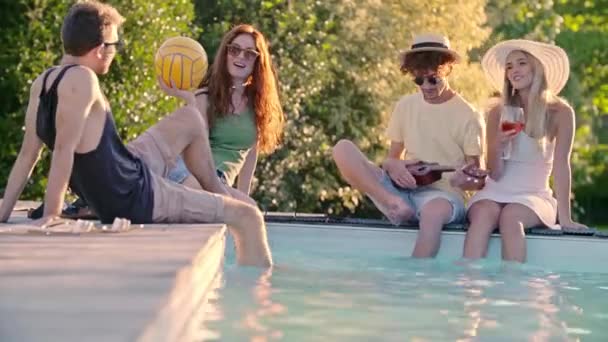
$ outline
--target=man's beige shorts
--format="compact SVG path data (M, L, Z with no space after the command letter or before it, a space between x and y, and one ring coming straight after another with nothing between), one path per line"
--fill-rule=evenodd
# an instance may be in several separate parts
M224 202L222 196L202 190L193 189L170 181L165 178L170 170L175 166L177 155L173 155L170 148L157 130L155 125L127 145L128 149L148 166L151 172L151 179L154 196L153 219L154 223L218 223L223 221L224 213ZM168 117L163 120L171 119Z

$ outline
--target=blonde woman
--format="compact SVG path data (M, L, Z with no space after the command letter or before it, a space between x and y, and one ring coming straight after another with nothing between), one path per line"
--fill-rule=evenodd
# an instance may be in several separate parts
M565 52L557 46L526 40L509 40L492 47L483 57L482 66L491 83L502 92L502 100L490 110L487 122L488 165L490 174L485 187L469 201L468 217L470 224L464 247L464 257L474 259L486 256L489 238L493 230L498 227L502 240L502 258L506 260L524 262L526 258L525 228L540 226L556 229L561 227L574 228L587 228L583 225L575 222L571 219L571 177L570 158L574 133L575 113L565 101L557 96L567 82L569 71L569 61ZM549 184L549 179L552 174L554 179L555 198Z

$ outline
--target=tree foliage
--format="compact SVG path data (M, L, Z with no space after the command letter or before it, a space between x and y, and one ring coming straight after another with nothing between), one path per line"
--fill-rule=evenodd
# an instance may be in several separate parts
M362 195L349 187L340 177L331 158L331 148L341 137L352 140L374 161L378 161L385 155L387 142L383 135L385 123L395 101L401 96L415 90L413 82L399 73L398 52L410 44L413 33L434 31L449 35L455 48L465 56L469 50L481 44L489 32L481 26L485 19L482 1L469 1L464 5L448 1L379 1L373 0L351 1L259 1L227 0L221 1L197 0L196 4L197 22L206 29L201 38L207 49L214 50L222 36L232 25L244 22L255 24L270 40L274 60L280 72L282 99L288 120L284 143L279 151L261 160L257 172L256 198L266 209L312 212L371 214L369 203L362 200ZM483 77L478 64L466 62L454 70L453 83L467 98L474 102L485 97L488 91L478 82Z
M464 64L455 67L450 83L472 103L481 107L491 90L479 66L480 57L488 47L503 39L524 37L556 43L568 52L572 64L570 81L562 94L576 108L578 125L573 156L574 184L579 213L588 221L605 220L595 209L608 203L608 196L601 191L608 182L606 165L608 161L608 65L608 0L472 0L468 1L424 0L403 1L353 0L302 1L288 0L179 0L168 2L161 0L110 0L128 18L123 32L128 47L118 58L110 74L102 78L102 84L112 104L121 134L127 141L177 106L159 92L153 74L152 61L155 50L166 37L180 34L200 39L212 59L223 34L237 23L252 23L268 37L281 82L281 97L288 121L283 145L278 151L261 159L257 170L254 196L265 209L275 210L363 215L369 216L379 214L359 192L349 187L340 177L331 158L331 147L341 138L353 140L373 162L379 162L386 153L385 124L394 104L400 96L415 91L414 83L398 71L398 52L409 45L414 33L439 32L449 36L455 49L465 57ZM58 62L61 55L59 30L63 16L73 1L51 0L17 0L4 2L0 14L0 64L0 137L0 186L4 185L21 143L24 110L31 81L44 69ZM26 191L27 198L41 198L48 168L48 156L36 171L36 176Z

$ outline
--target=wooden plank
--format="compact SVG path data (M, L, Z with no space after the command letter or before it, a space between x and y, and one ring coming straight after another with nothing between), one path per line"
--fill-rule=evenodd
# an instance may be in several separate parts
M0 341L116 341L149 340L149 336L159 336L151 327L162 322L169 327L173 336L182 336L188 328L184 322L205 299L205 291L217 277L222 265L225 242L225 226L220 224L198 225L153 225L123 233L50 236L25 234L0 234ZM181 309L181 320L170 321L166 316L174 313L175 302ZM23 221L23 215L16 215L11 221Z

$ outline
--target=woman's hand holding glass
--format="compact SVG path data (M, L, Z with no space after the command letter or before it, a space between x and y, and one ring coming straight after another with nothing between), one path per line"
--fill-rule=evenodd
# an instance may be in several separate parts
M519 107L505 106L502 113L500 123L497 132L497 138L502 156L503 159L509 159L511 154L512 144L513 139L525 128L525 119L523 109Z

